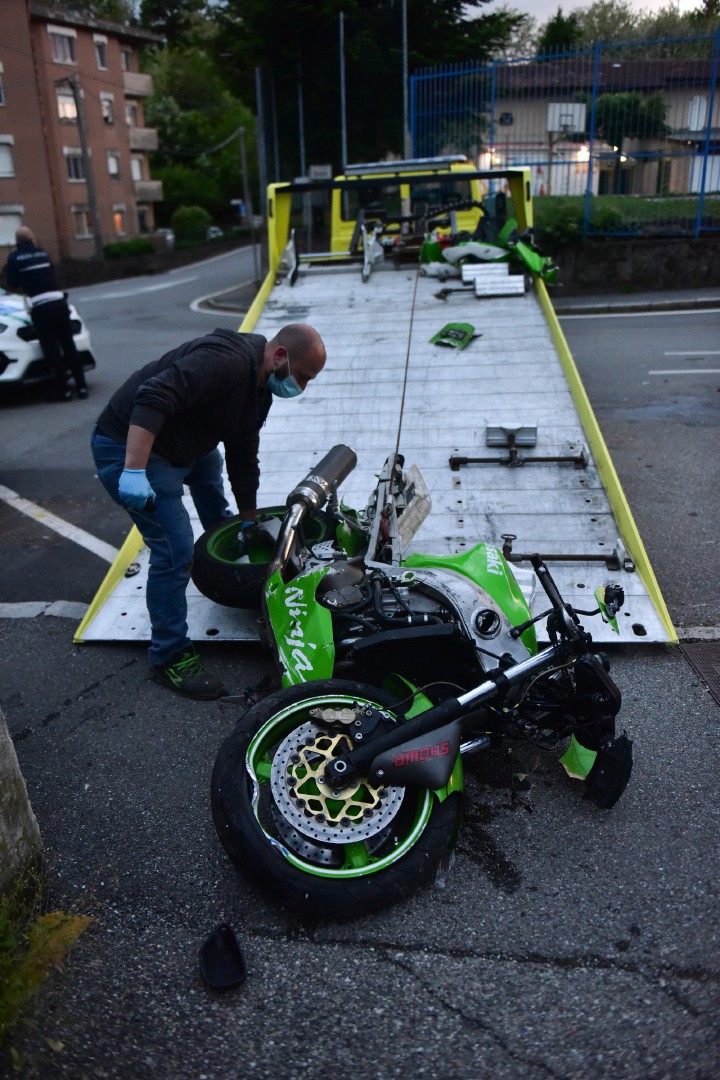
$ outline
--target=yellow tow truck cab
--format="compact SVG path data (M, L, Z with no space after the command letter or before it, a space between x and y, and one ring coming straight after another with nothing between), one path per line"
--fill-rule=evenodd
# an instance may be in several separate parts
M472 202L479 204L487 190L476 177L476 166L463 155L432 158L364 163L348 166L335 181L365 181L354 190L346 184L333 190L331 204L331 252L336 253L348 252L356 243L359 224L376 221L390 223L384 233L402 232L403 218L410 222L424 216L427 210ZM482 213L479 206L448 212L452 223L446 231L473 233ZM427 184L402 184L402 174L427 174ZM463 171L475 174L474 179L463 179ZM367 185L370 180L376 180L377 184Z

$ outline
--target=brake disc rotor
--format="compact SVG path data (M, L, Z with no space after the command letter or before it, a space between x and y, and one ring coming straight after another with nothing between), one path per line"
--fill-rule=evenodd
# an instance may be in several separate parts
M341 731L330 731L308 722L295 729L279 746L274 756L271 777L271 788L276 807L291 827L316 841L343 844L369 839L388 826L400 809L405 789L398 787L373 787L363 780L340 790L332 791L323 779L326 764L339 754L353 748L349 736Z

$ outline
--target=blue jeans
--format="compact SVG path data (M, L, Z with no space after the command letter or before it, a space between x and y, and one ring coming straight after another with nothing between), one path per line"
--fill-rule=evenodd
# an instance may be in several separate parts
M146 599L151 625L150 664L162 666L193 644L188 637L186 588L190 579L194 542L190 518L183 504L183 485L187 484L203 528L207 530L231 514L224 492L221 453L216 449L194 462L190 468L176 467L157 454L151 454L147 467L147 477L155 493L155 505L153 511L138 511L125 509L140 532L150 552ZM125 461L125 446L94 431L91 446L98 477L114 501L122 505L118 496L118 485Z

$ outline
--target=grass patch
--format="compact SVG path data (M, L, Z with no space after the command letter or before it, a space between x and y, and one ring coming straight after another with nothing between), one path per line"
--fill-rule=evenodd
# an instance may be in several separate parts
M27 1002L53 968L58 965L92 920L90 916L74 916L61 911L42 912L45 889L44 877L38 868L32 868L18 884L0 899L0 1045L2 1044Z

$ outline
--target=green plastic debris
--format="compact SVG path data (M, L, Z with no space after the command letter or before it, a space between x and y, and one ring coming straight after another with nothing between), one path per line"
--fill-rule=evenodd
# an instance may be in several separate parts
M462 350L471 342L476 335L475 328L471 324L465 323L450 323L445 326L430 339L430 343L443 346L452 347Z
M569 777L581 780L586 779L594 764L598 753L581 745L573 735L570 740L568 748L560 760Z

